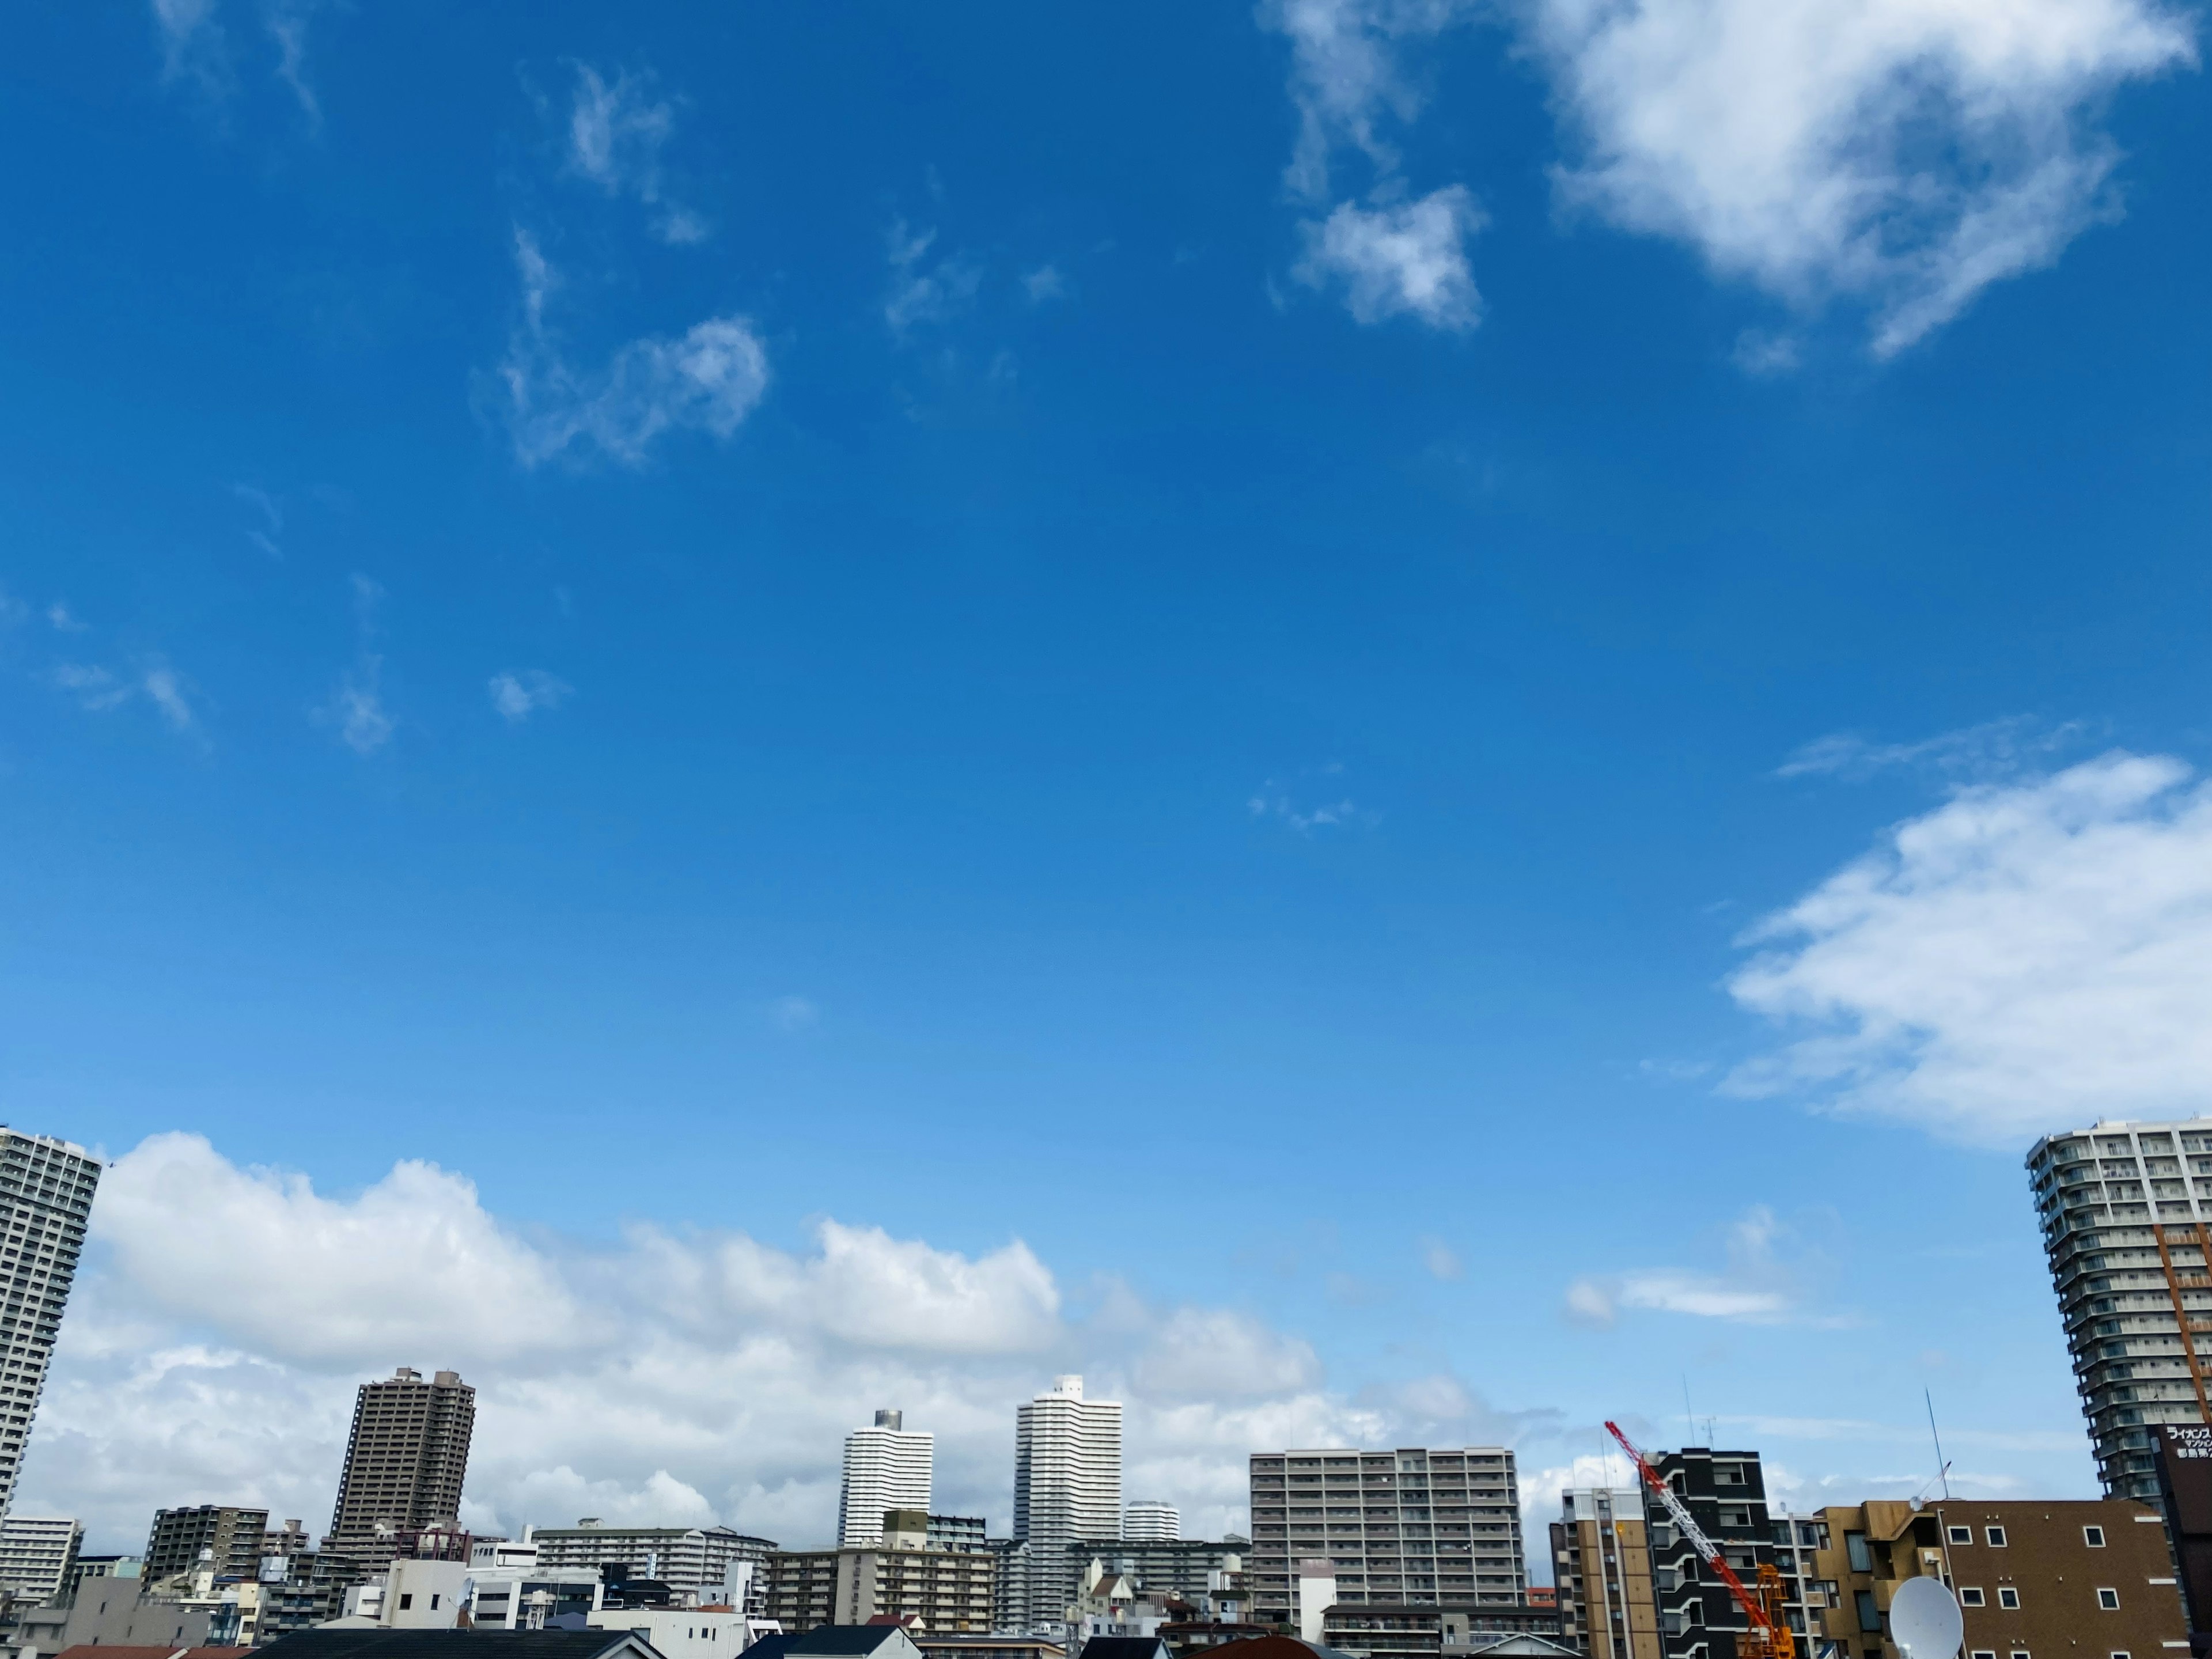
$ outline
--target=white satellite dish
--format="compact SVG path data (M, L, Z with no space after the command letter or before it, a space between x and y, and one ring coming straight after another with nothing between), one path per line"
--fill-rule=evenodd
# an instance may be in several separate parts
M1908 1659L1953 1659L1963 1642L1963 1619L1957 1600L1938 1578L1917 1576L1904 1582L1893 1596L1889 1610L1891 1640Z

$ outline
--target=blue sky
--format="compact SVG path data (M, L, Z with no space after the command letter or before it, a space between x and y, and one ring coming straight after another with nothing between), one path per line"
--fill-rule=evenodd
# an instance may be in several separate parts
M23 1497L125 1547L156 1503L258 1499L324 1525L353 1382L397 1364L455 1364L486 1390L473 1521L720 1517L801 1544L827 1534L838 1435L884 1403L941 1432L939 1501L1006 1518L1013 1401L1072 1368L1131 1401L1131 1493L1183 1503L1197 1530L1240 1524L1244 1453L1313 1437L1512 1439L1538 1516L1613 1414L1673 1444L1688 1400L1808 1504L1911 1492L1931 1476L1921 1390L1933 1391L1960 1479L1990 1492L2089 1496L2093 1477L2018 1161L2041 1129L2204 1107L2206 484L2205 97L2191 15L2148 0L1687 5L1293 0L1281 6L583 8L101 0L9 14L0 215L0 774L8 1120L119 1156Z

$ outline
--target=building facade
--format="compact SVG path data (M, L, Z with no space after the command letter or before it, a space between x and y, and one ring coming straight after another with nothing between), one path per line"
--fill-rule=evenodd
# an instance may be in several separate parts
M1073 1540L1118 1536L1122 1521L1122 1407L1119 1402L1085 1399L1081 1376L1057 1376L1051 1389L1018 1407L1012 1534L1030 1544L1027 1595L1029 1618L1019 1629L1062 1619L1076 1584L1066 1548Z
M149 1583L195 1571L201 1565L201 1552L207 1549L214 1572L256 1578L267 1547L269 1511L234 1506L201 1505L156 1510L143 1557L143 1573Z
M2189 1650L2186 1622L2160 1516L2155 1509L2128 1500L2005 1502L1930 1500L1919 1508L1898 1501L1822 1510L1830 1544L1815 1553L1808 1599L1815 1601L1813 1659L1902 1659L1887 1629L1889 1605L1898 1587L1911 1577L1935 1577L1949 1584L1961 1607L1966 1659L2162 1659Z
M1406 1449L1379 1453L1339 1447L1260 1454L1250 1458L1252 1540L1246 1563L1253 1620L1262 1624L1295 1626L1298 1562L1317 1559L1332 1562L1337 1600L1481 1607L1524 1604L1527 1584L1514 1454L1503 1446L1447 1449Z
M927 1540L933 1547L955 1549L981 1550L988 1548L987 1520L981 1516L957 1516L932 1514L928 1518Z
M1759 1455L1753 1451L1692 1447L1652 1455L1650 1461L1741 1581L1753 1585L1761 1565L1781 1570L1784 1558L1778 1558L1774 1522L1766 1503ZM1641 1494L1662 1659L1735 1659L1735 1636L1749 1631L1750 1620L1723 1582L1704 1567L1692 1542L1680 1532L1656 1493Z
M473 1427L475 1393L454 1371L440 1370L427 1382L411 1368L399 1367L391 1379L361 1384L327 1548L381 1569L392 1559L394 1533L454 1525L459 1511Z
M0 1592L15 1602L45 1606L61 1601L73 1577L84 1528L75 1518L10 1515L0 1521Z
M928 1541L929 1516L921 1510L888 1512L878 1543L823 1551L777 1552L767 1562L764 1616L788 1632L805 1632L822 1625L860 1626L879 1619L915 1619L930 1632L986 1635L996 1627L996 1582L999 1556L990 1550L942 1548Z
M1563 1492L1561 1518L1550 1525L1550 1546L1560 1640L1589 1659L1662 1659L1644 1493L1641 1488L1578 1488Z
M748 1612L759 1613L769 1562L780 1548L774 1540L740 1534L729 1528L633 1528L605 1526L588 1517L572 1528L538 1528L531 1534L538 1548L537 1565L550 1572L595 1570L608 1565L618 1565L629 1577L664 1582L677 1590L703 1596L717 1595L732 1582L740 1564L752 1563Z
M0 1287L6 1294L0 1297L0 1515L10 1507L21 1460L84 1240L86 1224L102 1167L82 1147L58 1139L0 1128Z
M1224 1591L1223 1575L1241 1575L1244 1566L1243 1552L1249 1547L1242 1540L1122 1539L1075 1540L1066 1547L1067 1565L1073 1581L1079 1581L1091 1564L1128 1579L1150 1598L1173 1597L1193 1601Z
M2154 1431L2160 1425L2212 1421L2212 1118L2167 1122L2107 1122L2037 1141L2026 1163L2071 1359L2106 1495L2157 1502Z
M873 1426L854 1430L845 1442L837 1536L839 1547L874 1544L882 1539L884 1513L892 1510L929 1510L933 1494L933 1436L928 1432L903 1431L902 1411L885 1409L876 1411Z
M1132 1500L1126 1507L1121 1532L1122 1539L1138 1541L1175 1540L1181 1538L1179 1509L1163 1501Z

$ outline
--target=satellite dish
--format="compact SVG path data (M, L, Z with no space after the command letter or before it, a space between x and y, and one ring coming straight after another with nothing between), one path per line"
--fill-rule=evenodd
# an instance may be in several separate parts
M1908 1659L1953 1659L1963 1640L1963 1617L1955 1598L1938 1578L1917 1576L1904 1582L1893 1596L1889 1610L1891 1640Z

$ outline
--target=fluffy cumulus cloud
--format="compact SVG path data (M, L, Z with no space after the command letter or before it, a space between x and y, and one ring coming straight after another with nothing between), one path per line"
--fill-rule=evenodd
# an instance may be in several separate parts
M1791 1033L1783 1047L1738 1069L1730 1086L1756 1096L1808 1090L1838 1109L1896 1117L1964 1141L2016 1146L2034 1135L2101 1116L2178 1116L2212 1108L2212 791L2175 759L2115 752L2051 775L1964 787L1937 809L1894 827L1875 848L1755 928L1749 941L1763 948L1729 981L1735 999Z
M1483 216L1466 189L1454 185L1413 201L1373 208L1340 203L1325 219L1304 224L1305 254L1295 271L1299 280L1316 288L1341 283L1352 317L1364 325L1406 316L1448 331L1473 329L1480 320L1480 304L1466 252L1467 239L1483 223Z
M465 1176L407 1160L359 1194L332 1196L298 1173L239 1166L199 1136L156 1135L112 1162L94 1212L94 1237L33 1443L22 1502L87 1516L97 1545L127 1547L160 1502L251 1501L320 1528L328 1516L356 1383L401 1364L459 1370L480 1392L465 1520L502 1531L590 1514L639 1521L725 1521L798 1545L831 1535L842 1436L885 1404L939 1435L938 1501L1004 1522L1010 1501L1012 1407L1062 1370L1085 1371L1094 1394L1126 1401L1129 1488L1181 1503L1194 1531L1243 1525L1246 1456L1255 1446L1514 1437L1549 1416L1493 1414L1450 1377L1428 1378L1358 1401L1328 1389L1308 1345L1233 1310L1154 1307L1118 1285L1072 1301L1048 1267L1019 1240L968 1255L851 1221L823 1221L804 1249L781 1249L739 1232L636 1226L611 1246L521 1233L487 1211Z
M1571 159L1556 174L1562 201L1626 228L1686 241L1718 273L1749 283L1802 311L1844 297L1869 307L1876 354L1903 349L1957 315L1988 285L2051 263L2081 230L2116 210L2110 183L2118 152L2094 125L2100 102L2113 88L2195 61L2191 22L2168 0L1511 0L1496 8L1466 0L1274 0L1261 16L1291 40L1299 135L1287 177L1293 194L1310 203L1334 199L1334 156L1363 157L1385 203L1400 181L1400 137L1421 111L1421 58L1449 27L1480 17L1502 17L1549 78ZM1747 366L1771 374L1795 362L1796 346L1784 336L1756 337Z
M733 314L707 319L677 337L647 337L620 346L602 370L580 369L568 360L545 313L558 276L531 234L517 230L514 249L523 290L524 318L497 377L517 459L531 468L563 456L595 451L623 465L642 465L657 441L672 430L699 430L723 441L732 436L764 397L770 379L767 349L748 318Z
M1849 294L1872 302L1876 352L1893 352L1952 319L1990 283L2051 263L2071 238L2112 206L2106 191L2117 152L2087 122L2097 100L2115 86L2191 60L2192 36L2182 13L2155 0L1527 0L1522 11L1528 37L1547 67L1581 155L1559 177L1567 197L1630 228L1681 238L1717 269L1802 305Z

